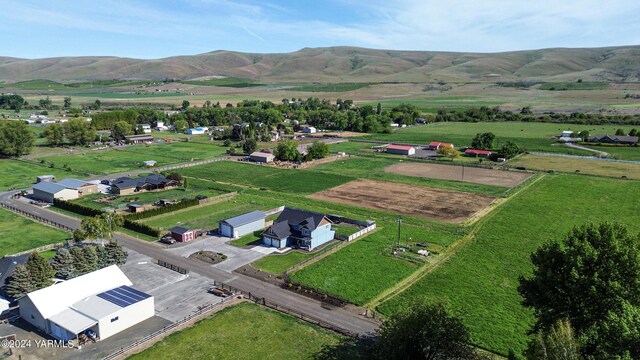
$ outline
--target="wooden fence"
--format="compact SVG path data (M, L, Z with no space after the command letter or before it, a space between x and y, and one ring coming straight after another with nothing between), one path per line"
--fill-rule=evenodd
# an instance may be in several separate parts
M0 207L4 208L24 216L54 227L70 232L72 232L74 229L65 225L61 224L39 216L34 214L20 209L4 203L0 203Z

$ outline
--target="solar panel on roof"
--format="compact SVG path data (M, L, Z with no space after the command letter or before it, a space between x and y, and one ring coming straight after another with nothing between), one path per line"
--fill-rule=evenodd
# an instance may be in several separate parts
M120 287L98 294L97 296L112 303L122 307L126 307L141 301L150 297L150 295L127 286L120 286Z

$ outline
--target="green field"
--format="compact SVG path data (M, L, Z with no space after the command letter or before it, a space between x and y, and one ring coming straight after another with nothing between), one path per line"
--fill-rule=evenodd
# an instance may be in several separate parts
M492 132L496 135L496 149L507 141L512 141L529 151L544 151L580 155L592 155L588 152L572 149L557 143L551 137L560 135L564 130L579 131L588 130L591 134L604 133L614 134L617 128L622 128L628 133L634 126L604 125L587 125L513 122L471 123L443 122L394 130L391 134L380 134L370 135L364 138L368 139L421 144L427 144L431 141L451 142L456 146L470 146L475 133Z
M203 80L185 80L179 81L180 83L199 86L216 86L227 87L240 88L261 86L265 85L259 83L254 80L242 78L230 77L226 77L222 78Z
M153 159L156 157L165 158L171 158L181 162L194 161L222 156L224 155L227 148L218 145L195 142L171 142L173 143L158 144L143 146L131 146L121 149L128 153L144 155Z
M37 223L12 213L4 209L0 209L0 257L55 243L63 242L70 237L69 233Z
M623 160L627 160L640 161L640 147L636 146L595 146L587 146L586 147L600 151L606 152L610 154L608 158L618 159Z
M189 328L170 335L150 348L130 357L131 360L194 359L313 359L315 354L321 351L323 347L337 344L342 337L289 316L248 303L243 303L223 310L212 317L201 321ZM344 358L353 358L358 354L335 354Z
M325 84L310 84L296 85L283 88L288 91L311 92L342 92L351 91L377 84L378 83L329 83Z
M254 267L273 274L282 274L288 269L297 264L312 257L315 254L308 253L304 253L300 251L291 251L285 254L271 254L256 261L251 264Z
M30 187L36 180L36 176L50 174L56 176L57 179L62 179L66 177L71 177L82 176L60 169L53 169L41 164L7 159L0 159L0 172L3 176L0 176L0 190L3 191L10 189L17 189Z
M609 88L609 83L603 82L545 82L540 87L541 90L553 90L557 91L578 90L605 90Z
M498 209L483 225L472 243L465 247L440 268L420 280L406 291L384 303L378 309L388 315L419 297L425 297L446 302L463 316L463 320L470 329L474 343L480 346L506 355L510 348L519 353L526 346L528 339L526 334L534 320L532 312L523 308L520 304L521 299L517 292L518 276L527 274L533 269L528 256L543 243L552 239L562 239L574 225L607 220L619 221L628 225L637 232L640 228L637 218L640 207L640 182L571 175L548 176Z
M126 209L128 204L132 203L136 203L144 205L150 205L162 199L166 199L174 201L186 198L193 198L197 195L202 195L210 197L216 196L222 194L222 191L214 190L186 189L179 188L175 189L152 192L141 192L134 195L118 196L115 200L107 202L99 202L94 201L111 195L107 195L101 194L86 196L74 201L75 202L96 209L112 208L119 209Z

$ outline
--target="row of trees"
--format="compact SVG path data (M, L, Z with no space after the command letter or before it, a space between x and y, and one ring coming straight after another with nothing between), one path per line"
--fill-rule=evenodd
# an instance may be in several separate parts
M495 150L493 155L492 153L492 161L500 157L507 158L507 159L511 158L526 150L520 148L517 144L512 141L507 141L498 149L494 148L496 136L491 132L487 132L483 133L477 133L473 139L472 138L471 147L474 149Z
M307 149L307 153L304 157L298 149L298 143L292 140L287 139L278 143L274 151L274 155L278 160L285 161L299 162L300 161L309 161L326 157L329 153L329 148L326 143L317 141L310 145Z
M82 119L72 119L62 124L56 123L47 126L42 134L42 136L46 138L49 144L56 146L60 145L66 141L73 145L87 145L96 140L97 133L90 123Z
M28 293L50 286L53 282L54 277L67 280L114 264L123 265L126 261L127 253L120 245L109 241L105 246L90 244L82 246L75 246L70 249L60 248L49 264L38 252L31 253L25 265L17 265L7 285L7 294L14 298L18 298Z

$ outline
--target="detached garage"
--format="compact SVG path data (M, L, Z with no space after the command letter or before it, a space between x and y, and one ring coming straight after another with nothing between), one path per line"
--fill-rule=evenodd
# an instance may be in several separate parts
M38 183L33 186L33 198L44 201L52 204L54 199L68 200L72 200L77 199L79 195L78 191L74 189L70 189L62 185L56 183L44 181Z
M222 236L233 238L238 238L255 231L264 229L266 215L260 211L253 211L245 214L224 220L219 222L219 231Z
M25 320L47 334L64 341L76 339L78 335L88 330L93 331L101 341L155 315L154 297L130 287L132 283L115 264L79 277L29 293L18 300L20 307L20 316Z

